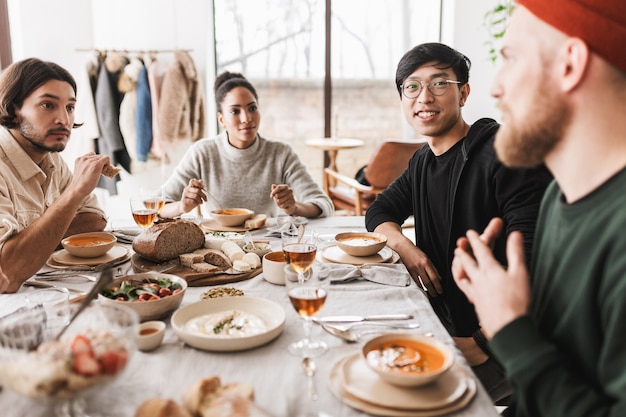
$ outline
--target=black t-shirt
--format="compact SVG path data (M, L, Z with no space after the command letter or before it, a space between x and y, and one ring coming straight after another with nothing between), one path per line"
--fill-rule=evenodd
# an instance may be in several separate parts
M455 163L456 156L461 149L464 138L452 146L448 151L441 155L431 159L425 170L426 180L426 188L427 204L429 208L429 214L431 219L430 223L433 227L434 231L429 242L422 242L421 248L433 262L440 275L445 275L445 269L449 268L445 255L448 253L448 240L451 218L451 203L449 200L450 194L448 190L452 189L451 178L453 166Z

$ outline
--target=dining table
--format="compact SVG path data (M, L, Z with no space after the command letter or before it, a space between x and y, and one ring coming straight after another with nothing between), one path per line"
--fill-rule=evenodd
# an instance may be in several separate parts
M262 273L252 278L222 285L242 290L245 297L256 297L273 301L284 309L286 318L283 330L277 337L266 344L242 351L209 351L191 347L178 338L171 326L170 317L163 319L167 325L164 340L156 350L146 352L138 351L133 353L125 371L111 383L89 393L86 398L90 415L132 417L140 404L150 398L169 398L181 404L184 391L192 384L204 378L218 376L223 384L241 382L249 384L254 388L254 403L270 417L360 417L391 414L366 412L349 404L333 390L332 376L340 361L358 353L366 338L356 343L349 343L324 331L318 324L313 326L311 338L325 342L328 346L327 352L313 359L316 367L314 378L318 391L318 397L315 401L308 396L308 380L302 366L302 358L290 354L287 348L289 344L303 337L302 322L289 300L284 286L267 282ZM420 323L412 332L431 335L454 350L456 365L465 372L475 388L475 393L465 406L446 414L416 412L416 416L441 415L460 417L478 416L483 417L498 416L496 408L433 311L427 297L410 278L404 287L358 279L331 285L326 301L318 316L390 314L408 314L414 316L410 323ZM364 216L336 216L306 220L306 229L316 233L321 241L331 246L336 233L350 231L365 231ZM0 392L0 414L7 417L18 416L53 416L53 407L48 403L35 401L19 395L5 387ZM23 285L15 294L0 294L0 317L25 305L24 299L33 288ZM211 286L198 287L190 286L185 293L181 308L201 300L203 295ZM250 231L252 237L267 239L275 250L280 250L280 239L268 234L268 227ZM72 282L60 280L54 284L86 292L94 284L90 281ZM117 267L118 271L127 272L130 267L130 260ZM119 227L124 222L117 220L111 223ZM41 270L50 270L47 265Z

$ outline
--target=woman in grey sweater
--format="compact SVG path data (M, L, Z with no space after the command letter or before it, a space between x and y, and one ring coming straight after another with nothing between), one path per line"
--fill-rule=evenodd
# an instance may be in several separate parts
M261 116L258 105L258 98L255 88L242 74L225 72L217 76L214 87L218 120L225 131L213 139L202 139L191 146L171 176L162 187L165 198L174 202L166 204L160 213L161 217L175 217L190 211L207 200L206 189L225 207L242 207L250 209L257 213L275 217L281 209L287 215L308 217L329 216L334 212L333 204L314 180L289 144L265 139L258 134Z

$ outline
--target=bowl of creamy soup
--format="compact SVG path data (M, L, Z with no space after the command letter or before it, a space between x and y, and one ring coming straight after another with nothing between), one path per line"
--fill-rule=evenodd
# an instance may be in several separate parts
M450 369L454 363L454 353L450 347L432 337L417 334L405 333L386 334L373 338L363 345L361 352L362 357L370 368L374 371L384 380L393 385L405 387L415 387L425 385L433 382Z
M344 232L336 235L335 240L338 247L349 255L353 256L362 257L370 256L374 255L384 248L387 242L387 237L381 234L373 232Z
M77 234L64 238L61 242L63 248L72 255L74 256L86 258L93 258L101 256L107 253L115 244L117 240L114 234L107 232L90 232L86 233Z
M183 341L189 345L198 349L210 351L238 351L250 349L266 344L277 337L282 332L285 322L285 311L281 306L270 300L262 298L245 296L225 297L207 299L188 305L177 310L172 316L171 323L174 333Z

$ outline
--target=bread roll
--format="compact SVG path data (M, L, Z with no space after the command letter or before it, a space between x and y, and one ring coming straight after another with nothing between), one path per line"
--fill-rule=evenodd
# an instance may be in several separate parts
M153 398L145 401L139 406L135 413L135 417L192 417L192 415L183 407L177 403L169 399L163 398Z
M204 405L209 403L221 385L220 377L214 376L209 378L205 378L192 384L185 389L183 393L183 405L185 406L186 410L195 415L199 414Z
M204 234L198 225L191 222L179 220L169 222L156 224L136 236L133 242L132 247L135 252L145 258L157 262L166 261L175 258L184 253L192 252L202 247L204 243Z
M222 385L220 379L214 375L214 377L203 379L187 387L183 394L183 403L186 409L193 414L205 417L244 417L248 416L248 403L254 399L254 392L252 386L248 384L239 382Z
M232 263L237 260L241 260L245 254L242 248L237 244L231 241L227 241L222 244L221 249L229 258Z

